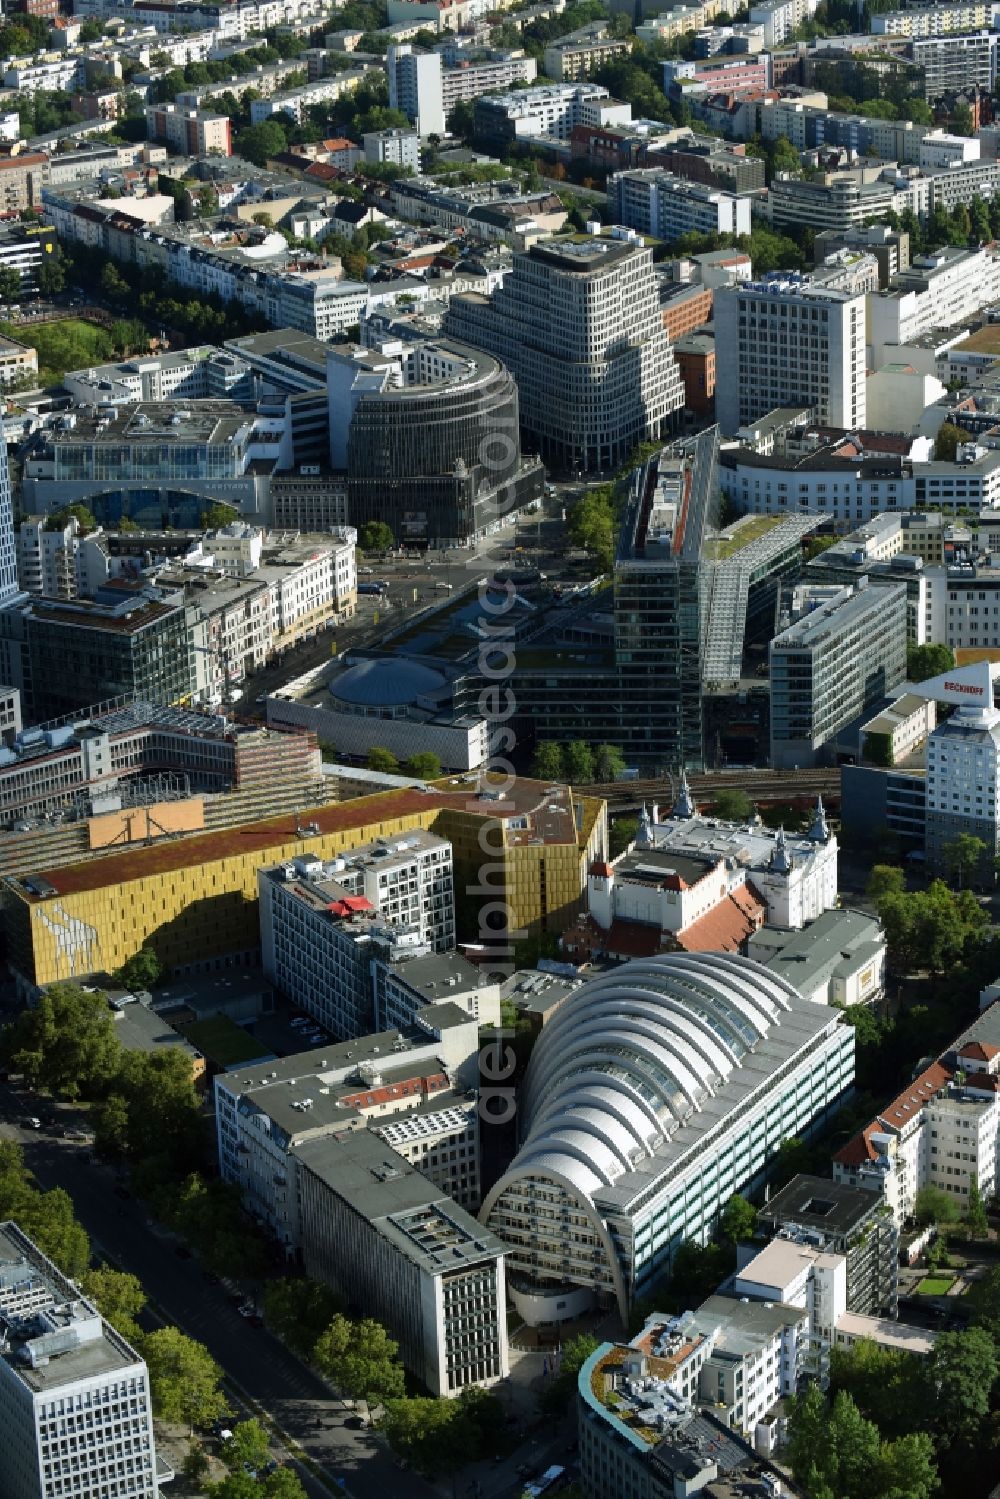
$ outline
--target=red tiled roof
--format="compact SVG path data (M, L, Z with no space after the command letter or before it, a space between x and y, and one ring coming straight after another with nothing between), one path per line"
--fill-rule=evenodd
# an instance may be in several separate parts
M632 958L653 956L663 950L665 935L659 927L617 918L605 934L605 949L610 956Z
M677 934L676 939L681 949L691 952L738 951L747 938L760 928L766 918L766 906L751 888L745 886L738 891L730 893L707 913Z
M584 913L562 936L562 943L567 952L582 959L598 956L632 958L653 956L664 950L664 935L659 927L620 919L614 920L608 929L602 929L590 915Z
M908 1121L914 1118L925 1104L939 1093L952 1076L951 1071L936 1060L892 1101L881 1114L835 1154L833 1160L847 1166L857 1166L876 1159L877 1154L871 1139L874 1134L898 1133Z
M1000 1048L987 1043L972 1041L965 1044L957 1054L961 1057L966 1057L974 1060L989 1061L1000 1055Z

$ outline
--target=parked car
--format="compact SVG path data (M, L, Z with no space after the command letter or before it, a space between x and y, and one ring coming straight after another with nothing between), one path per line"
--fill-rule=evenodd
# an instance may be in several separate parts
M22 1127L26 1129L39 1130L42 1128L42 1120L36 1116L26 1116L22 1121Z

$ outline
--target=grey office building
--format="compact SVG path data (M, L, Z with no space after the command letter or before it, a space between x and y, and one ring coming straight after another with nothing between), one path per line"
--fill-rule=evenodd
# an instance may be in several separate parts
M855 592L839 588L804 590L795 600L798 617L773 639L769 648L771 689L771 764L776 769L803 768L831 761L837 734L886 696L889 690L906 679L907 607L906 586L870 588L865 584Z
M695 438L682 458L659 454L634 472L614 566L612 637L604 650L581 647L575 662L568 651L559 653L558 664L535 664L529 652L518 663L512 686L525 727L539 739L583 739L616 745L630 762L650 766L700 768L703 762L702 684L710 612L710 566L703 561L704 540L716 494L717 432L712 428Z
M398 1342L403 1363L436 1395L453 1396L468 1385L493 1385L508 1374L504 1247L497 1238L373 1133L359 1129L304 1143L298 1148L302 1244L306 1273L341 1292L350 1304L383 1322Z
M350 391L343 376L341 401L352 407L346 447L348 509L353 525L384 520L400 541L433 547L460 544L494 529L506 516L534 501L543 493L544 472L538 460L521 456L518 391L510 372L483 351L440 339L416 345L396 372L373 356L367 362L357 352L348 373L358 372ZM331 396L331 424L336 420L334 403ZM331 355L330 371L339 367Z
M673 416L684 404L683 385L660 314L650 249L613 240L589 237L549 242L515 254L513 267L491 298L472 292L452 298L444 326L447 332L502 359L518 382L521 424L548 465L561 470L607 470L619 467L642 441L665 435Z
M847 1257L847 1310L862 1315L896 1317L898 1294L898 1230L891 1214L885 1210L881 1198L869 1190L800 1173L768 1201L758 1213L758 1233L796 1238L809 1245Z

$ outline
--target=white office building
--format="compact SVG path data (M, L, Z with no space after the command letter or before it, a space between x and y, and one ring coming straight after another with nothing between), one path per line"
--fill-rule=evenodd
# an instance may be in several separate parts
M908 345L930 330L954 328L974 317L986 306L1000 298L1000 254L986 248L971 250L946 246L937 251L915 257L908 269L896 273L891 289L870 296L868 307L868 337L875 369L897 358L897 346Z
M424 1173L432 1183L464 1206L475 1209L479 1200L478 1113L466 1081L477 1074L478 1030L476 1022L448 1001L426 1008L415 1024L323 1046L253 1066L236 1067L215 1077L216 1135L220 1175L239 1190L243 1206L292 1259L301 1254L303 1246L299 1207L298 1150L304 1143L367 1127Z
M739 508L757 514L805 512L827 516L839 530L850 530L884 511L923 510L931 505L947 513L1000 507L1000 453L968 445L956 462L912 460L859 450L854 457L846 455L844 442L795 456L762 455L743 448L723 449L720 455L721 482Z
M862 1187L877 1192L899 1225L912 1213L920 1189L933 1185L954 1197L960 1216L967 1212L973 1179L985 1201L995 1195L1000 1175L1000 1004L992 1003L937 1060L933 1062L832 1158L834 1181Z
M452 850L449 842L417 829L397 839L381 839L329 862L305 857L258 873L263 967L273 982L336 1036L345 1038L369 1031L375 1019L375 987L372 966L376 957L390 963L411 956L447 953L454 946L455 925ZM476 1013L479 985L467 981L448 986L466 997L470 1012ZM496 990L486 984L483 996Z
M811 1132L853 1084L854 1033L832 1010L810 1003L774 973L734 954L674 954L630 963L580 985L543 1029L531 1059L520 1101L521 1147L511 1166L488 1194L480 1217L506 1243L512 1300L519 1313L531 1324L572 1319L594 1304L616 1305L623 1318L663 1272L680 1243L689 1238L704 1242L731 1194L757 1187L783 1139Z
M366 161L381 164L391 164L408 170L416 175L420 168L419 136L416 131L400 129L388 129L379 131L363 133L362 144Z
M1000 850L1000 712L993 705L993 689L988 662L975 669L967 669L944 696L960 704L946 721L939 724L928 738L926 754L926 852L929 863L936 868L944 867L947 844L961 833L981 839L986 845L989 865Z
M684 786L673 810L664 822L657 820L655 805L652 819L641 818L635 850L652 849L665 856L692 857L725 861L732 888L749 883L766 904L768 920L775 926L796 931L836 907L838 887L838 842L828 827L820 804L808 832L797 835L768 828L757 820L743 825L697 814Z
M661 317L650 248L594 236L582 241L550 241L515 254L513 268L490 299L473 293L452 297L445 321L445 332L501 359L515 377L519 391L521 426L536 438L542 457L563 469L611 470L623 462L641 441L663 437L684 401L682 382Z
M779 407L810 407L821 424L855 430L866 425L865 296L834 288L828 277L810 278L793 273L773 272L761 280L717 289L714 312L717 348L727 353L716 361L716 415L723 434L728 435Z
M11 1221L0 1225L0 1491L6 1499L157 1499L159 1482L174 1476L166 1469L157 1470L147 1367L137 1352L102 1318L96 1308Z

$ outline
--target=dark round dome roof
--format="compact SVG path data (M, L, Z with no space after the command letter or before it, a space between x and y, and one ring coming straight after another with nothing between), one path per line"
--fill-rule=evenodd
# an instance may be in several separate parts
M330 685L331 695L337 700L355 705L373 707L399 707L411 705L418 697L436 693L447 681L440 672L418 663L398 658L365 660L348 669Z

